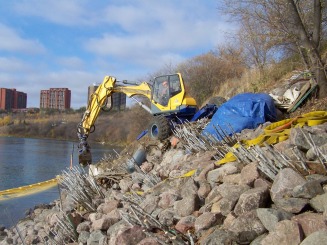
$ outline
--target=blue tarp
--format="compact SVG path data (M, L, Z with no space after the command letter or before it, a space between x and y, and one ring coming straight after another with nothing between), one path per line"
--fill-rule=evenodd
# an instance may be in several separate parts
M210 134L216 136L220 140L223 138L217 133L217 129L221 135L223 135L222 130L231 136L235 132L240 132L244 129L253 129L257 127L261 124L268 121L272 122L276 121L276 110L273 99L267 94L261 93L257 94L251 93L244 93L235 96L220 106L217 111L212 117L211 121L203 131L203 135Z
M212 118L212 117L217 110L219 108L216 105L212 104L207 104L201 108L190 120L191 122L196 121L205 117L208 118Z

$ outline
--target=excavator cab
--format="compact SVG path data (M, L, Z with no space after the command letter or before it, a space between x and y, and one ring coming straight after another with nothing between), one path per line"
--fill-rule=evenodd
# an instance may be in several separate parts
M194 115L194 113L197 109L196 101L191 97L186 95L184 83L180 74L178 73L169 75L159 76L154 79L152 84L151 103L151 113L154 115L164 114L171 113L176 113L181 114L190 113Z
M168 109L171 109L171 104L169 104L169 100L173 97L182 92L181 85L181 83L178 74L173 74L175 75L168 75L157 77L155 79L153 83L153 92L152 96L154 104L158 103L163 106L168 107Z

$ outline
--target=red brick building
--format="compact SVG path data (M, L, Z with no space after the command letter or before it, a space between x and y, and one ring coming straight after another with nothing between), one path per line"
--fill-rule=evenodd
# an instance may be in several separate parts
M4 110L9 111L13 109L21 109L26 108L27 104L27 94L23 92L16 91L16 89L14 89L0 88L0 109Z
M57 109L61 110L70 109L71 103L71 91L67 88L51 88L48 90L41 90L40 95L40 109L42 108L47 109L45 108Z

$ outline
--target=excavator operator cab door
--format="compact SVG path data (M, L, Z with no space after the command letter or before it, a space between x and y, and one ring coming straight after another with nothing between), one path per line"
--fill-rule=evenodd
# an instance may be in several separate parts
M174 97L182 92L182 88L179 75L178 74L174 74L172 75L168 75L156 77L153 83L152 99L156 105L157 103L161 105L161 107L165 107L164 109L170 110L175 105L176 107L176 100L178 105L180 105L181 101L177 99L173 100L170 99ZM171 104L174 103L174 105Z

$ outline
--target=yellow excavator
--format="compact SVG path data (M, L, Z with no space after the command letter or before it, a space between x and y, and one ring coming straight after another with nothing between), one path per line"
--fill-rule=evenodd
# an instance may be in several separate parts
M151 82L141 82L117 81L115 77L110 76L106 76L102 83L92 95L89 101L85 112L78 126L79 149L79 161L80 165L85 166L92 163L90 147L87 141L89 134L93 132L95 128L94 124L98 117L101 110L108 109L107 103L111 98L110 109L113 106L112 93L123 93L132 98L143 108L153 115L154 119L147 132L151 138L162 140L168 137L170 133L170 126L175 123L179 124L187 120L191 120L197 112L198 108L195 99L187 95L184 82L180 73L175 74L166 75L155 77ZM151 103L150 108L140 101L133 97L136 95L142 95L149 99Z

